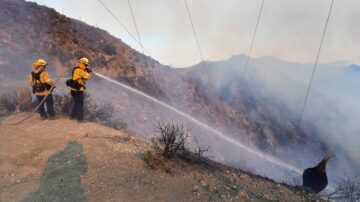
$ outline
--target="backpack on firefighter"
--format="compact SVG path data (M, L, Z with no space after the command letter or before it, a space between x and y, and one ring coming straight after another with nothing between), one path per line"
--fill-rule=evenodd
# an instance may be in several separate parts
M74 74L75 70L79 68L80 67L74 67L72 71L72 74L71 79L66 80L65 84L67 85L65 86L68 86L77 90L79 90L83 87L85 90L86 88L86 87L78 82L77 80L73 80L74 76Z
M42 83L40 77L43 72L44 71L37 72L33 71L32 73L31 71L33 85L32 86L34 95L37 92L42 92L46 90L50 90L51 88L51 86L50 85L46 83Z

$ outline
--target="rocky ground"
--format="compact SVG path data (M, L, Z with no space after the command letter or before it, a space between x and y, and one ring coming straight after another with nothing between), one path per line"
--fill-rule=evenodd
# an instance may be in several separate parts
M94 123L81 123L63 118L52 120L40 120L37 114L25 122L17 125L11 124L23 118L26 114L16 114L5 119L0 126L0 201L96 201L315 201L322 200L313 195L268 179L219 165L207 166L189 163L179 159L163 160L168 169L150 169L144 161L144 154L151 149L149 142L132 136L126 132L116 130Z

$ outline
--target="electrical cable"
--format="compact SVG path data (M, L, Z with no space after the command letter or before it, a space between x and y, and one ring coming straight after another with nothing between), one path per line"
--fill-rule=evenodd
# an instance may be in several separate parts
M327 17L324 29L322 35L322 36L319 48L317 54L313 69L309 83L309 85L307 89L307 91L304 102L301 112L301 115L300 115L298 127L300 127L303 119L305 109L307 104L309 93L311 88L315 73L322 47L326 32L328 24L331 14L333 6L334 0L331 0L331 3Z
M245 63L244 68L241 74L240 81L240 86L242 86L244 81L244 79L248 66L252 51L255 39L257 33L258 27L262 13L263 9L264 1L266 0L262 0L262 1L259 12L255 28L252 38L252 39L248 53L247 58Z

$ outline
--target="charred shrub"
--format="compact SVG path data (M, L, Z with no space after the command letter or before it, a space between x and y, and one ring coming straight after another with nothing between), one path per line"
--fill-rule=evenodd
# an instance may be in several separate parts
M195 136L194 139L194 140L196 144L193 150L189 149L184 150L184 152L180 154L182 158L183 159L189 162L193 163L204 164L208 165L210 162L209 158L204 154L209 151L209 146L206 148L201 147L198 142Z
M208 164L209 160L205 155L209 148L203 149L199 144L196 138L193 138L193 140L196 144L191 145L189 133L187 129L184 129L183 125L178 125L171 123L166 124L160 124L156 125L157 132L160 133L158 137L152 139L153 147L156 153L166 158L170 158L177 157L192 163Z
M183 126L182 125L178 125L167 123L169 124L158 124L156 127L159 134L159 137L152 141L156 144L157 142L157 151L162 151L162 156L169 158L175 157L175 156L178 152L186 150L185 149L185 143L188 137L188 131L185 131Z
M349 177L343 178L339 180L337 186L333 192L325 194L328 200L343 201L355 202L360 201L360 175L356 177L351 178Z

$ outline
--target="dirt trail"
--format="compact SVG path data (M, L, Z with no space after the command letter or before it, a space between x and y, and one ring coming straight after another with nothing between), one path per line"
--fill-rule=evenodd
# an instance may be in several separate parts
M0 126L0 201L83 201L265 201L303 201L316 200L317 198L300 191L294 191L287 187L266 179L237 171L221 166L215 169L207 169L199 165L192 165L180 160L173 160L168 162L171 166L171 175L161 170L148 170L141 158L141 152L150 149L150 145L144 141L130 136L126 132L116 130L94 123L81 123L63 118L55 120L41 120L36 116L20 125L10 125L25 116L25 114L16 114L6 119Z

